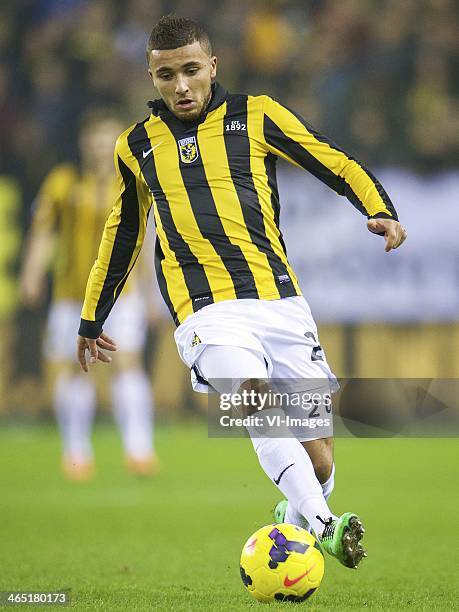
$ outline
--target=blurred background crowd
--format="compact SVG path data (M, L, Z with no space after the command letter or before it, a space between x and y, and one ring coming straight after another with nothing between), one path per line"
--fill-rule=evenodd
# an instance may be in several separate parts
M456 3L452 0L342 0L266 0L244 2L240 0L127 0L20 0L2 3L0 38L0 109L1 167L19 179L28 204L48 167L60 159L75 157L78 120L84 108L99 103L118 105L128 122L146 115L146 102L153 94L145 72L145 42L154 21L169 10L194 18L208 29L220 62L219 78L232 91L271 94L304 115L307 119L370 164L402 165L432 171L453 166L457 127L457 56Z
M174 12L202 23L209 33L219 60L219 80L231 91L270 94L302 114L311 123L372 168L396 168L423 181L446 177L457 186L457 138L459 130L457 62L457 4L452 0L125 0L17 0L0 4L0 326L4 343L0 389L3 407L43 407L46 403L40 390L41 348L47 302L33 312L21 305L18 281L25 235L30 224L33 202L43 178L57 162L78 160L78 133L81 116L90 107L102 105L114 108L127 126L147 115L146 101L156 96L146 73L145 45L152 26L162 14ZM339 374L358 374L358 330L339 321L329 321L322 335L328 339ZM457 343L447 348L455 366L434 371L434 375L457 373L458 330L449 312L448 328L435 319L427 332L410 327L409 353L415 361L420 347L413 340L420 337L428 355L435 343ZM177 358L171 353L159 353L163 363ZM378 342L388 342L387 329L378 335ZM429 209L424 218L442 214ZM151 334L157 351L158 333ZM400 329L393 334L400 344ZM181 399L181 407L192 401ZM410 229L410 218L403 221Z

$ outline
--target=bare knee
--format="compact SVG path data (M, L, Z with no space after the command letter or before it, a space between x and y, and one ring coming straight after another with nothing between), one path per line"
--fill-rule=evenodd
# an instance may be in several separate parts
M142 365L141 356L139 352L132 352L120 350L116 354L116 359L114 359L113 368L114 373L118 374L135 369L142 369Z
M269 384L265 379L251 378L244 381L237 392L241 394L245 392L249 394L249 399L248 404L242 406L242 411L244 416L255 414L257 411L261 410L262 406L259 402L259 398L263 395L268 395L271 389Z

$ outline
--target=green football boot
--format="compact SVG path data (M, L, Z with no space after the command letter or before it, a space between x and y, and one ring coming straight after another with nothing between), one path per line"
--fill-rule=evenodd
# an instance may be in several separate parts
M341 563L347 567L356 569L360 561L367 555L360 541L365 531L358 516L352 513L348 512L334 520L330 519L324 523L325 527L322 533L318 538L325 551L338 559Z
M285 517L288 505L288 501L284 499L284 500L279 501L275 507L272 512L274 521L277 524L285 522ZM301 523L299 526L311 533L312 531L308 522L304 517L301 517Z
M273 514L274 522L278 524L284 522L284 520L288 504L288 500L284 499L280 501L279 501L275 507L273 511Z

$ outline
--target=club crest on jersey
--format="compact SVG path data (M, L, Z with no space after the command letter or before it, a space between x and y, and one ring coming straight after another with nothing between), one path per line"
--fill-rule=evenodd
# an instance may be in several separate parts
M196 136L190 137L178 140L179 151L182 162L188 164L193 163L199 157L199 153Z

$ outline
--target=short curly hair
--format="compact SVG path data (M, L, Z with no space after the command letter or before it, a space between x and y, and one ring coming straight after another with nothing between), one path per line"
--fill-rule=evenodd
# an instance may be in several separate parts
M192 20L177 16L178 15L170 14L162 17L154 27L150 35L146 51L148 60L152 50L162 50L173 49L188 45L196 41L200 43L204 51L210 56L212 55L212 49L209 37L202 27Z

